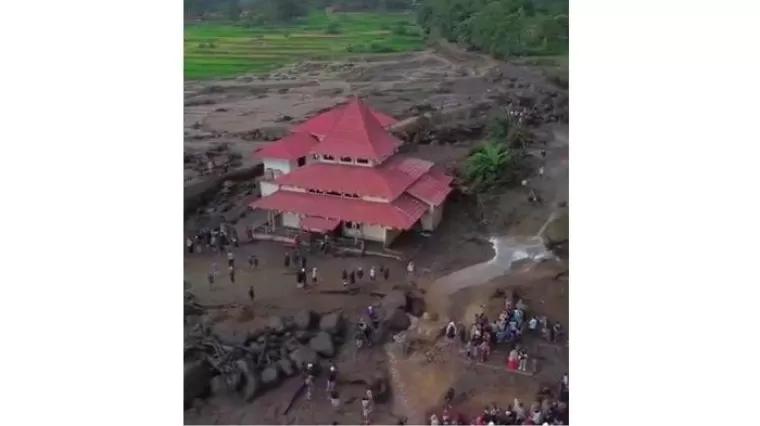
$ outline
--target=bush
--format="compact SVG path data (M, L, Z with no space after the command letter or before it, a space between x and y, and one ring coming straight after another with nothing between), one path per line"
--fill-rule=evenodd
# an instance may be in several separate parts
M328 34L341 34L342 32L340 22L336 21L332 21L330 22L329 22L325 29L325 33Z

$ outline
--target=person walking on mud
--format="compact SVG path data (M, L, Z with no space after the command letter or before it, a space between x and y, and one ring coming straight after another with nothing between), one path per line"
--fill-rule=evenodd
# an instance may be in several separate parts
M385 267L383 270L384 279L387 281L389 280L390 276L390 269L389 267Z
M209 290L211 290L213 289L213 285L215 281L215 276L213 272L209 272L207 276L208 286L209 284Z
M371 281L375 281L376 277L376 270L374 266L371 266L370 270L369 271L369 276Z
M311 275L313 285L316 285L318 281L318 270L316 266L315 266L312 268Z
M342 279L342 285L344 289L347 288L348 284L348 273L346 269L344 269L343 268L341 277Z
M356 274L354 270L352 270L349 275L349 281L352 287L353 286L356 284Z
M258 265L258 260L256 256L254 255L249 255L248 258L248 264L251 269L257 269Z
M410 282L413 282L414 280L415 267L414 262L410 260L407 265L407 277Z
M228 266L234 268L235 264L235 257L233 252L231 251L233 250L229 250L227 253Z
M229 266L228 269L228 273L230 281L233 284L235 284L235 270L234 266Z
M291 257L290 259L290 254L286 252L284 256L284 266L286 269L290 267Z
M297 273L297 288L302 288L305 286L306 282L306 273L305 269L301 268Z

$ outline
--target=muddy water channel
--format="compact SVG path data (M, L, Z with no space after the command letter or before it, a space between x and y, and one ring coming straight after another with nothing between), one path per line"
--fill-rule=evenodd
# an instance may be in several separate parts
M522 267L534 264L541 261L556 259L555 255L547 249L540 237L523 237L506 236L502 237L493 237L489 240L494 250L494 255L490 260L461 269L437 279L429 288L428 299L434 305L440 308L439 313L443 314L449 312L453 302L450 297L460 291L465 289L482 285L487 283L495 278L506 275L519 266Z

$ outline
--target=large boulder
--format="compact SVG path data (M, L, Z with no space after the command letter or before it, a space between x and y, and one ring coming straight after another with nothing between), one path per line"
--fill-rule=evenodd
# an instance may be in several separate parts
M189 404L196 398L204 394L210 383L213 373L211 366L204 360L186 363L184 371L184 400L185 404Z
M286 377L290 377L294 375L295 371L292 362L288 359L281 359L281 360L277 362L277 366L282 374Z
M342 311L332 313L328 314L322 317L320 321L320 330L325 331L331 334L337 334L341 332L344 324L344 320Z
M293 320L296 328L300 330L306 330L310 328L315 325L317 316L314 312L308 309L304 309L296 314Z
M333 344L331 336L325 331L319 331L309 342L309 346L318 353L318 354L329 358L335 355L335 345Z
M245 401L249 402L257 397L261 389L260 379L257 374L253 362L247 358L241 358L235 362L237 367L241 370L245 379L244 382L242 394Z
M386 311L383 321L384 326L389 330L393 332L397 332L407 330L411 324L411 321L409 317L405 312L400 309L394 309Z
M306 365L310 363L315 364L318 362L318 355L315 350L308 346L302 346L290 353L290 358L298 369L304 370Z
M280 376L278 368L274 366L271 366L264 369L261 373L261 379L262 385L268 388L272 388L277 386L280 382Z
M297 330L294 334L295 339L299 342L305 344L312 338L314 334L311 332L307 330Z
M406 310L408 301L407 299L407 295L404 291L400 290L393 290L384 297L381 302L381 305L384 310L390 310L397 309Z
M277 333L281 333L285 332L285 324L282 317L277 316L271 316L268 321L268 328L270 328L273 332Z

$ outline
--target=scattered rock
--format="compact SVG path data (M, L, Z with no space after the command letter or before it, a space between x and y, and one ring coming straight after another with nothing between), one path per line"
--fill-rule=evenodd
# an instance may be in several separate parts
M271 316L268 322L268 326L273 332L278 333L283 333L285 330L285 326L284 322L282 318L278 316Z
M263 370L261 374L261 381L263 385L267 388L271 388L277 386L279 383L280 376L279 373L278 368L274 367L275 366L270 366Z
M304 309L296 314L294 318L294 322L297 329L302 330L306 330L310 328L315 324L316 318L316 314L312 311L308 309Z
M411 321L408 315L403 311L399 309L394 309L386 311L383 323L388 330L395 332L402 331L408 329L411 324Z
M293 365L290 360L286 359L281 359L281 360L277 362L277 366L282 373L285 377L290 377L294 375L295 373L295 369L294 371Z
M325 331L331 334L337 334L342 331L342 328L344 324L342 310L337 312L331 313L324 316L320 321L320 330Z
M290 353L290 358L298 369L304 370L306 365L310 363L316 364L318 360L318 355L315 350L308 346L302 346Z
M318 354L329 358L335 355L335 347L332 341L331 337L328 333L324 331L320 331L310 340L309 345L312 349L316 351Z
M396 309L406 310L407 306L407 296L405 292L401 290L394 290L387 294L381 302L381 307L387 311L397 310Z

